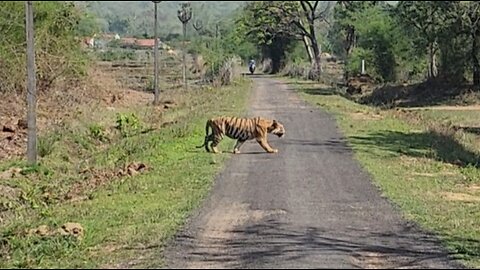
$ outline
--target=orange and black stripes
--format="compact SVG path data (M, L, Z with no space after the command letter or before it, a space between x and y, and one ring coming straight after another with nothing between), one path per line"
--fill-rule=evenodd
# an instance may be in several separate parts
M204 144L201 146L196 147L199 148L204 146L207 152L211 151L208 144L211 140L211 147L214 153L220 152L216 148L222 140L224 136L226 136L237 141L235 146L234 153L238 153L242 144L248 140L256 139L263 148L268 152L275 152L276 150L271 148L266 141L267 133L274 133L279 136L283 136L284 132L284 129L282 125L274 120L265 119L260 117L250 118L243 118L222 116L208 120L206 124L206 134ZM209 132L211 128L211 133Z

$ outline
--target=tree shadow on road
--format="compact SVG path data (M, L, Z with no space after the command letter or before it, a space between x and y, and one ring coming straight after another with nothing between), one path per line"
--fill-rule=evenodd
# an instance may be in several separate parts
M182 248L184 260L196 263L204 263L208 265L217 264L230 268L257 267L266 264L277 264L281 262L284 267L292 266L299 267L299 263L309 261L309 266L328 266L329 258L333 259L333 265L340 256L345 257L341 262L352 267L369 268L432 267L433 263L445 267L463 268L460 264L447 261L450 254L440 247L438 239L432 235L421 232L412 226L405 226L401 228L393 228L389 231L366 230L351 228L342 230L338 228L333 229L309 227L294 229L286 223L271 219L259 224L252 225L222 233L223 236L228 233L231 237L212 237L208 239L199 239L186 235L177 236L177 242ZM465 243L475 245L476 241L472 239L460 239Z
M311 140L291 139L287 139L279 143L286 145L294 145L298 147L299 151L306 152L322 152L326 151L339 154L345 153L349 154L353 153L345 138L331 138L324 140L319 139L317 140Z

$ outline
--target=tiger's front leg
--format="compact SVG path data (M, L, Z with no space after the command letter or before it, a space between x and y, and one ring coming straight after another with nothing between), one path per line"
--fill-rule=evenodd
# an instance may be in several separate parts
M261 138L257 139L257 141L266 152L271 153L277 153L278 151L278 149L273 149L268 143L266 139L267 138Z
M240 153L240 149L239 151L240 147L246 142L243 140L237 140L237 142L234 148L234 149L233 153L236 154Z

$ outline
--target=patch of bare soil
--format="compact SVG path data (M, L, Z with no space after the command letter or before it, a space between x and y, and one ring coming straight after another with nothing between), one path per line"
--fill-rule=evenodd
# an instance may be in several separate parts
M377 114L364 112L357 112L353 113L350 113L350 117L353 119L358 120L380 120L384 118L381 114Z
M86 81L74 84L62 81L58 81L52 88L47 91L42 91L38 93L37 110L37 125L38 135L46 131L55 126L62 126L67 122L73 118L78 118L79 107L91 107L98 106L106 110L115 110L115 108L121 108L133 106L140 104L144 105L150 103L153 99L153 95L150 93L121 88L113 75L103 70L99 67L93 67L88 74ZM23 93L5 93L0 95L0 160L9 159L25 155L27 138L26 103L25 98Z
M57 228L58 229L52 228L46 225L42 225L36 228L30 229L25 232L28 236L35 235L45 237L49 237L61 235L62 236L73 236L78 239L82 239L84 237L85 231L81 224L72 222L68 222Z
M477 196L464 193L450 192L443 192L442 194L441 192L441 196L447 200L452 201L471 202L480 202L480 196Z
M85 200L89 198L86 194L88 191L97 189L98 187L103 186L116 179L127 176L135 176L148 170L149 170L149 167L143 163L133 162L116 171L88 169L81 172L86 180L78 182L72 186L68 192L64 196L63 201L75 202Z

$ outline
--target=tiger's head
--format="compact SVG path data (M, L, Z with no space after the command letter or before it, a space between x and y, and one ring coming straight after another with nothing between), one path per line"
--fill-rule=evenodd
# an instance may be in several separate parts
M275 120L273 120L272 125L269 127L268 132L274 134L281 138L282 137L283 137L285 133L285 129L283 125L279 122Z

